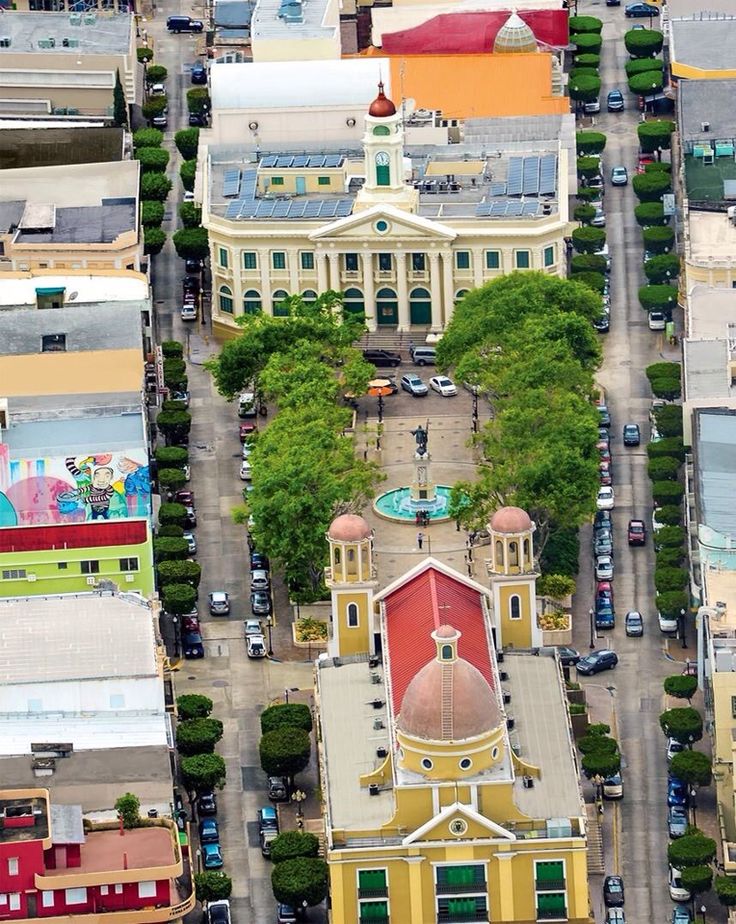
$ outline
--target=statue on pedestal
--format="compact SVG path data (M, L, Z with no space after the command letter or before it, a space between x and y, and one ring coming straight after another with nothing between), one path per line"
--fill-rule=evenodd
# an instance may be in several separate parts
M416 429L411 431L412 435L415 437L417 449L416 450L417 455L424 456L428 451L428 429L423 428L421 424Z

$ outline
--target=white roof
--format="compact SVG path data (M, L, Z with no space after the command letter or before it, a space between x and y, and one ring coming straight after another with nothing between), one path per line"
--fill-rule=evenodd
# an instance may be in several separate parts
M311 107L320 109L361 104L367 107L376 96L378 80L383 79L387 96L391 96L390 75L387 63L376 59L371 60L345 59L335 60L294 61L231 64L215 63L210 70L211 99L213 110L249 110L282 108L286 109Z
M14 277L9 273L4 273L0 290L0 306L36 305L38 289L60 288L65 290L65 302L79 303L145 300L148 296L148 285L145 277L138 275L101 276L65 275L46 275Z

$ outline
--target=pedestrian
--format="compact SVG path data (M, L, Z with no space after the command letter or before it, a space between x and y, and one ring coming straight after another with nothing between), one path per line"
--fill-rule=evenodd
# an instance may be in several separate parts
M417 545L419 550L421 550L423 545L424 535L421 531L417 533Z
M415 524L417 527L421 525L422 525L421 516L421 511L417 511L415 515Z

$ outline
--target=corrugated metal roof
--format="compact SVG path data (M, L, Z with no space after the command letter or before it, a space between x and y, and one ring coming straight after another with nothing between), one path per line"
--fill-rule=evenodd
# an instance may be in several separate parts
M733 488L736 477L736 411L724 409L696 410L696 444L698 496L703 525L725 536L736 537L736 509L733 502Z

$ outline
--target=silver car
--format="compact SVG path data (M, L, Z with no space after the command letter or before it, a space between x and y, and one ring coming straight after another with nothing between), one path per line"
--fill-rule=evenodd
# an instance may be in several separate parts
M612 556L602 555L596 559L595 566L595 572L596 580L613 580L614 568Z
M213 592L208 595L210 615L228 615L230 612L230 607L229 594L225 592L220 591L218 592Z
M270 587L270 580L268 571L259 569L251 572L251 591L256 591L260 590L267 591Z

